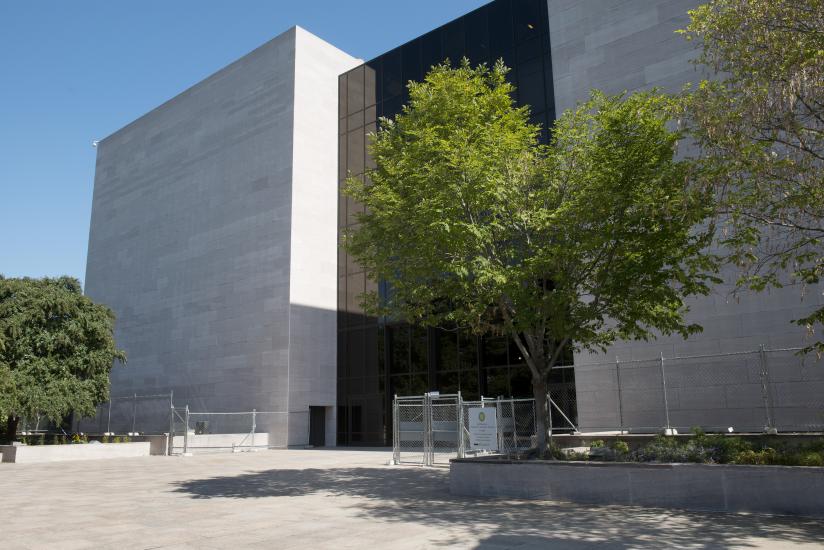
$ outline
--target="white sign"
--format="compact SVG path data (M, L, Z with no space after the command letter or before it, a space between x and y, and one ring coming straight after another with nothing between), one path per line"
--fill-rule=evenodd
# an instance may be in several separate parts
M470 450L481 450L494 451L498 450L497 424L496 409L493 407L485 408L469 408L469 416Z

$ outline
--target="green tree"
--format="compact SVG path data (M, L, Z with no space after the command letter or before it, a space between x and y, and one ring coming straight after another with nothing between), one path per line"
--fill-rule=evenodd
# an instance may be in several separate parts
M570 346L577 350L601 350L617 339L648 339L658 333L688 335L701 329L684 321L684 296L708 293L716 260L704 252L710 232L696 229L709 213L706 197L686 189L687 164L673 160L679 134L667 128L674 101L651 93L609 97L595 91L589 101L558 119L550 147L538 144L539 127L529 123L529 109L515 107L503 64L471 68L466 60L455 70L446 64L433 68L422 83L409 83L410 102L394 120L383 120L369 147L376 166L364 179L349 178L345 192L366 207L355 228L344 236L344 245L372 280L386 280L392 289L385 297L367 293L363 303L369 312L422 324L469 327L477 333L502 333L513 339L529 366L538 414L538 447L546 451L548 376Z
M125 353L116 348L113 336L114 314L106 307L95 303L83 294L78 280L68 277L35 279L27 278L5 278L0 275L0 417L6 418L6 436L14 441L20 417L33 418L40 415L57 422L73 411L83 415L94 415L96 405L109 398L109 374L115 360L126 362Z
M797 283L815 289L824 275L824 0L716 0L690 11L691 23L682 33L702 46L697 62L716 74L712 80L701 82L687 100L691 133L701 147L699 182L712 188L718 196L721 236L729 260L741 268L739 285L757 290ZM812 334L815 326L824 323L824 307L797 321ZM811 345L824 353L824 340Z

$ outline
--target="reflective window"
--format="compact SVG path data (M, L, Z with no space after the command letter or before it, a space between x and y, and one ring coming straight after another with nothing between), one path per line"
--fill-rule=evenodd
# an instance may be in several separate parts
M405 45L401 48L402 64L402 85L406 88L408 81L422 81L423 75L421 65L421 45L420 41L415 41Z
M445 56L442 53L442 40L440 31L433 31L420 38L421 46L421 64L424 72L428 72L432 66L440 64L444 59Z
M382 97L383 101L401 95L403 89L403 85L401 65L401 51L399 47L382 56L382 67L383 71L382 78Z
M455 67L465 54L466 50L465 45L464 19L459 19L446 25L443 29L443 54L446 59L448 57Z
M465 53L473 65L489 61L490 54L489 39L489 34L487 22L488 11L485 7L468 14L465 19Z
M364 109L364 67L362 66L349 72L347 78L347 110L350 113Z

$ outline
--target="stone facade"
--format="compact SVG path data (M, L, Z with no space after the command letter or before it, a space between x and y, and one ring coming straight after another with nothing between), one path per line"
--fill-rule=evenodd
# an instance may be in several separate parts
M110 306L118 317L116 339L128 355L128 365L112 372L112 395L147 394L174 391L175 403L199 411L274 411L291 413L259 417L258 426L271 432L275 441L287 443L287 428L280 419L288 418L288 444L307 444L309 405L327 407L327 442L334 441L336 265L337 76L359 62L296 26L99 142L86 279L86 294Z

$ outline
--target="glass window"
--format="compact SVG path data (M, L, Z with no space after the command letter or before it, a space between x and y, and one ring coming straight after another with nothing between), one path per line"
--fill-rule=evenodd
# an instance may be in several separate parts
M410 372L409 361L409 327L405 325L398 325L389 328L392 361L391 370L391 374L406 373Z
M510 378L511 396L518 398L528 398L533 396L531 380L531 373L529 369L526 365L510 368Z
M374 71L375 103L380 103L383 99L382 85L383 71L382 67L383 65L383 57L379 57L367 63L366 66L370 68Z
M364 331L360 330L352 330L345 333L346 347L347 377L360 377L364 376L365 345L364 336Z
M405 88L407 85L408 81L422 81L421 58L421 43L417 40L402 46L402 83Z
M395 375L390 377L390 391L392 395L403 396L407 396L412 395L411 383L409 375Z
M514 37L512 23L511 1L507 0L500 0L489 5L489 24L490 48L493 59L500 57L504 52L514 48Z
M542 53L542 45L540 37L536 37L518 45L516 49L516 59L519 64L529 60L540 59Z
M443 54L445 58L449 58L453 66L456 66L466 52L465 43L464 18L460 18L446 25L443 29Z
M494 337L484 337L483 342L483 351L482 366L487 367L505 366L508 364L507 355L507 338L502 336L496 336Z
M470 60L473 66L483 62L487 62L490 54L488 25L487 24L488 9L485 7L468 14L465 18L466 46L466 55Z
M362 129L347 133L347 165L348 173L352 175L357 175L362 173L364 169L364 157L365 153L364 134Z
M401 65L401 51L399 47L382 56L382 97L383 101L401 95L403 91L403 85Z
M364 375L367 379L367 383L369 387L368 393L373 393L377 391L378 365L377 326L366 327L365 334L365 348L364 352L365 356L364 371Z
M410 376L410 389L411 395L420 395L429 391L430 389L427 374L418 373L420 374L414 374Z
M514 15L515 33L515 38L517 43L523 42L532 38L539 37L544 27L544 23L541 16L540 0L517 0L512 3Z
M339 155L338 160L339 176L338 174L339 180L345 180L348 174L347 165L347 140L346 136L340 136L339 141Z
M349 131L353 131L360 128L364 125L364 111L359 111L352 114L347 117L347 127Z
M477 348L477 338L475 334L465 329L461 329L458 334L459 348L459 368L462 370L476 370L478 365Z
M507 338L509 353L509 364L512 365L523 364L525 360L523 359L522 354L520 350L512 337Z
M457 393L460 389L460 376L458 371L453 371L449 372L439 372L437 378L438 383L437 386L437 390L444 394L452 394Z
M422 69L425 75L430 70L432 66L440 64L444 58L442 54L442 41L440 31L434 31L425 35L420 39L421 43L421 57Z
M545 94L543 77L543 73L539 72L526 75L519 71L519 85L518 89L520 105L530 105L532 113L542 113L545 109Z
M376 105L372 105L365 110L364 118L364 122L367 127L374 126L377 121Z
M346 98L347 82L347 74L343 74L339 76L339 117L345 117L347 114L347 102Z
M376 73L374 69L368 66L364 66L364 103L366 107L374 105L376 102Z
M377 339L376 344L379 376L383 379L386 374L386 359L385 354L386 348L385 337L386 331L384 326L380 325L377 329Z
M437 347L436 351L437 355L437 367L438 371L446 371L457 370L459 367L457 353L457 331L438 330L433 333L436 337Z
M469 400L474 400L479 399L479 387L478 374L476 370L466 370L460 372L460 390L463 398Z
M352 274L347 277L347 311L351 313L363 313L360 303L361 299L360 295L364 292L365 278L364 273L355 273L357 274Z
M508 374L508 368L502 368L486 369L486 391L485 396L489 397L506 396L510 396Z
M397 114L401 112L403 104L403 96L397 96L393 98L384 102L383 105L383 117L390 118L394 118Z
M353 113L364 108L364 67L361 66L347 73L347 113Z
M410 328L411 340L411 368L412 372L428 372L428 337L426 328L412 325Z

